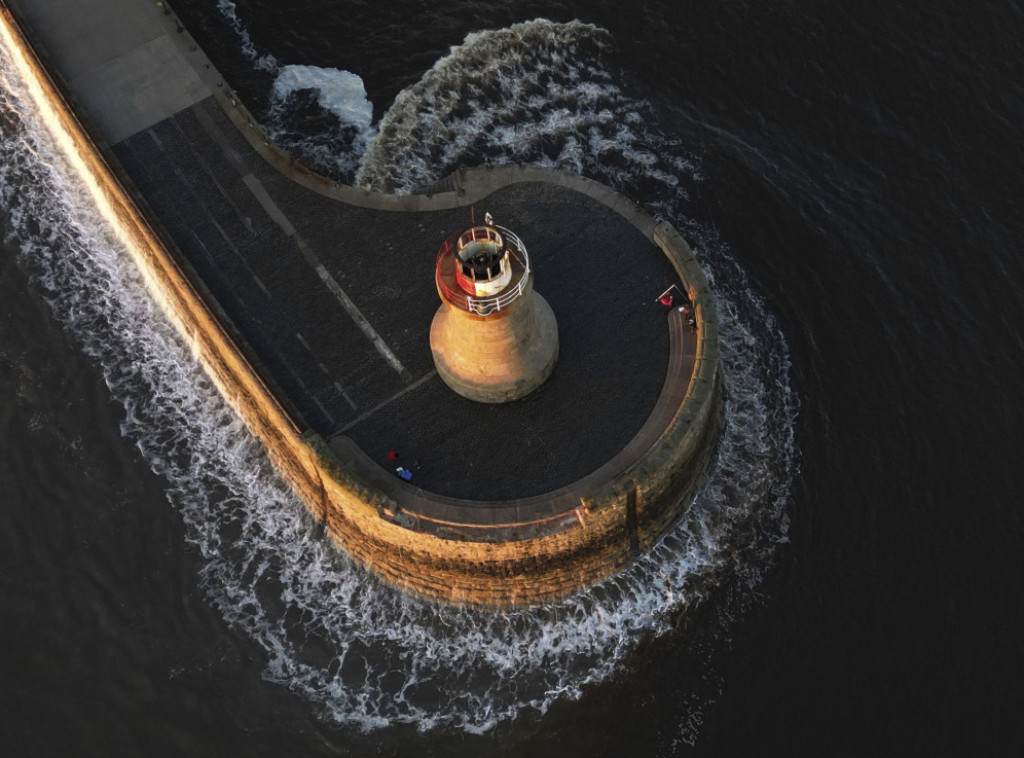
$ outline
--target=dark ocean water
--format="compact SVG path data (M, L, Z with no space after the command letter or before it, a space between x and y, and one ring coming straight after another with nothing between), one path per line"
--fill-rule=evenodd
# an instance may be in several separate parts
M1024 7L1014 2L645 2L392 3L177 0L175 10L276 139L321 171L372 187L411 192L460 166L507 161L551 164L610 183L683 230L715 283L723 313L729 424L715 469L687 522L629 576L552 608L520 614L459 614L406 601L363 576L329 547L201 376L41 127L4 55L0 155L4 255L0 260L0 584L1 739L11 755L511 755L515 756L1020 755L1024 752L1024 581L1021 456L1024 451L1024 220Z

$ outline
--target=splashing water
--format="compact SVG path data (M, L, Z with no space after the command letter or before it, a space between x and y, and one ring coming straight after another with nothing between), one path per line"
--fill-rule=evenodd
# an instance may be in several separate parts
M217 9L225 19L229 26L239 39L242 53L253 65L256 69L273 73L278 67L277 59L271 54L259 54L246 27L237 14L237 5L231 0L218 0Z
M290 65L279 68L271 92L270 108L264 120L266 132L276 144L291 152L300 154L304 163L333 178L345 180L354 176L359 156L365 152L367 144L376 134L372 124L372 104L368 101L362 79L351 72L308 66ZM317 113L325 113L334 118L320 118L321 129L310 130ZM348 147L339 152L339 145Z
M258 642L269 656L264 675L309 699L328 721L370 729L403 722L424 730L442 726L478 732L526 712L544 713L557 699L572 699L616 670L641 638L666 632L680 612L712 591L724 572L754 586L786 533L785 506L797 463L793 435L795 413L786 348L774 320L714 233L682 217L681 200L699 179L694 159L652 130L647 106L623 95L597 63L608 36L592 26L534 23L471 36L396 101L362 163L361 182L408 191L480 155L571 168L621 187L655 187L643 195L685 229L717 289L726 399L725 426L709 479L686 517L652 552L619 576L547 607L501 613L459 610L412 600L366 576L327 540L214 389L146 290L138 271L41 125L5 52L1 57L0 200L8 210L7 241L20 249L23 264L81 347L100 364L111 392L128 410L122 430L167 482L168 493L204 563L199 582L226 620ZM444 107L444 87L475 93L471 108ZM446 130L450 146L414 139L419 123ZM499 60L485 77L469 57L483 43ZM515 93L532 82L564 82L526 98ZM517 115L503 125L478 113ZM505 66L517 45L520 57L512 70Z
M460 168L489 162L538 164L598 178L636 197L647 197L652 187L674 190L673 201L685 201L682 178L697 179L696 160L655 130L657 119L649 103L626 96L616 83L616 76L602 64L613 44L609 33L597 27L579 22L560 24L538 20L495 31L474 33L426 72L418 83L402 92L380 122L378 136L372 141L356 176L359 186L386 192L409 193L430 184ZM628 174L633 182L623 183Z
M238 16L236 4L230 0L218 0L217 8L239 40L242 54L255 69L275 76L267 109L259 117L263 131L280 147L299 158L305 165L337 181L347 182L352 180L358 166L358 158L365 152L367 144L375 135L372 119L372 104L368 101L362 79L352 72L306 65L281 65L273 54L258 52L246 26Z

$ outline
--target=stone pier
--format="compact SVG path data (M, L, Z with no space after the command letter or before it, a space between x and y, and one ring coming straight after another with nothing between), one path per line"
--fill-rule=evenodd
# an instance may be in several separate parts
M688 508L707 471L722 413L717 321L712 294L692 252L678 232L607 187L577 176L534 167L481 167L455 173L430 194L393 196L342 186L309 171L273 144L164 3L116 0L34 3L0 1L2 26L59 125L75 143L83 171L93 177L156 297L215 383L335 542L372 573L414 594L445 602L497 608L551 601L615 573L656 542ZM440 243L469 220L473 204L518 230L536 263L536 284L558 324L558 359L545 382L516 403L477 404L452 393L434 365L429 329L438 305L432 270ZM654 300L670 285L692 306L697 328ZM396 477L391 454L413 474L409 483Z

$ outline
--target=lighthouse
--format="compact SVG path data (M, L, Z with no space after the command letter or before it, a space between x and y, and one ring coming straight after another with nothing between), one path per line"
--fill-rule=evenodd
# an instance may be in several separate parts
M483 225L473 225L448 237L441 246L436 262L435 281L442 303L431 324L430 341L435 365L442 380L457 393L471 400L488 403L501 403L521 398L538 388L552 372L558 355L558 333L554 313L546 301L533 290L534 273L525 245L511 230L496 225L488 212Z

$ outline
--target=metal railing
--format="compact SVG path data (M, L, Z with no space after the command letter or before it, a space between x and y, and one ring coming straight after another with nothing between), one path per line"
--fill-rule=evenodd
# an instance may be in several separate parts
M495 242L500 246L502 243L502 236L498 231L498 227L492 226L474 226L458 235L457 239L460 245L460 249L468 242L474 242L482 240L489 242ZM479 231L482 231L484 235L478 236Z
M453 260L452 266L457 265L457 241L463 232L456 233L446 239L439 252L436 263L436 282L444 298L453 305L469 312L486 315L506 308L523 294L528 286L531 269L528 255L525 247L517 235L503 227L495 226L503 238L510 257L516 261L522 269L522 275L513 287L492 296L476 298L471 296L460 289L456 290L445 284L441 275L441 266L445 256L450 256Z

